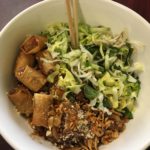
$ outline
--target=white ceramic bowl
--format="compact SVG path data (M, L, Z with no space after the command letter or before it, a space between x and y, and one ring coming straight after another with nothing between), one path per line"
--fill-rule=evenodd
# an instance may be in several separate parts
M14 84L13 79L14 79L12 71L18 49L18 47L24 38L26 34L33 33L37 33L44 29L47 25L56 22L61 22L67 21L66 13L65 8L65 0L50 0L46 1L43 1L27 9L18 15L4 27L0 34L0 132L5 139L16 149L23 150L52 150L57 149L51 145L50 142L45 142L40 139L39 140L35 140L31 138L30 134L32 131L27 122L15 112L14 108L7 98L6 93ZM150 144L150 98L150 54L150 24L147 22L140 16L131 10L119 4L112 1L104 0L80 0L80 19L84 19L88 23L94 25L100 25L100 24L111 27L115 33L119 32L125 28L129 29L128 30L130 39L135 39L140 41L144 43L146 47L145 51L141 51L137 57L140 61L144 63L145 67L145 72L141 76L142 85L142 89L138 100L139 104L134 116L134 119L129 122L125 131L121 134L119 138L110 144L101 148L101 150L138 150L143 149Z

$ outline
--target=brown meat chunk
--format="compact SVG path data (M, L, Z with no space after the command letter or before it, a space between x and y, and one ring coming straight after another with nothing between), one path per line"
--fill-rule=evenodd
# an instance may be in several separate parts
M51 106L53 101L52 102L52 97L49 95L41 93L42 94L36 93L34 95L33 105L34 103L33 108L33 113L32 124L36 126L48 127L48 116L49 116L48 114L50 107Z
M15 68L15 72L17 72L18 69L24 67L28 65L28 66L32 67L34 64L34 60L35 62L34 57L33 55L27 55L23 52L21 51L18 56L17 59Z
M46 45L45 42L47 41L46 37L41 36L37 35L34 35L27 37L23 43L20 48L21 48L22 51L26 54L33 54L38 52L43 49Z
M18 87L12 90L8 93L8 96L9 98L16 107L16 108L19 112L28 116L29 115L33 112L33 104L32 97L33 97L30 91L24 87L23 86L19 86L21 87Z
M41 51L36 54L36 58L38 61L39 67L41 70L43 74L48 75L49 72L54 70L55 64L53 63L48 62L53 60L49 52L47 51L49 50L43 50L45 51Z
M50 87L50 94L56 99L61 100L62 99L65 92L64 90L59 87L58 87L54 85L51 89Z
M28 66L21 68L16 72L16 76L19 81L21 82L27 87L31 90L35 92L39 91L45 84L46 83L46 79L45 76L38 71Z

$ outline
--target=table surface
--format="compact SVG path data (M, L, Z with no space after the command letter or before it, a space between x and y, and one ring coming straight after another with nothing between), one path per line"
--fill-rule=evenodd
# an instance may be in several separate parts
M35 3L39 2L41 0L0 0L0 30L4 27L6 23L10 20L17 14L24 9L30 6ZM114 0L116 1L127 6L137 12L142 16L148 21L150 22L150 0ZM5 140L0 136L0 149L7 150L14 150L8 145ZM150 150L150 148L148 149Z

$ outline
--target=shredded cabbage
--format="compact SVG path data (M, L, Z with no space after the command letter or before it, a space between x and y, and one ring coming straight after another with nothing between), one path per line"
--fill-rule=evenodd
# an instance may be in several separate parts
M84 91L84 95L90 100L89 106L90 104L93 108L105 110L110 115L109 108L113 108L125 114L126 114L132 118L132 112L134 109L139 92L140 88L140 82L138 76L139 72L143 71L143 65L138 62L134 62L132 59L132 55L135 50L142 45L140 42L130 42L128 39L128 35L126 30L117 35L113 34L110 28L102 26L95 27L82 23L79 24L79 41L80 45L78 49L72 49L70 45L69 29L67 24L63 23L59 23L54 25L49 26L47 30L41 34L47 35L48 40L47 47L48 45L48 50L51 54L54 60L52 62L60 64L47 78L49 82L54 83L56 75L58 76L58 80L56 84L66 90L65 97L71 92L77 94L81 91ZM47 61L47 63L52 63L48 61Z

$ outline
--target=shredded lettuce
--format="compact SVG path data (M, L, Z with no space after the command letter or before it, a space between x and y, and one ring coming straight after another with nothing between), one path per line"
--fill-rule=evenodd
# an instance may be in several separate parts
M59 73L60 65L56 65L55 67L55 71L48 75L47 80L48 81L51 83L54 83L55 79L55 77L59 75Z
M73 92L77 94L81 91L81 86L83 85L78 85L78 84L75 79L71 72L66 68L62 68L62 70L61 70L63 75L60 75L58 81L57 85L60 87L68 89Z
M112 108L123 113L126 117L130 119L133 117L131 112L135 109L137 99L140 89L140 82L138 77L138 73L142 72L144 69L142 64L138 62L134 62L132 58L133 52L140 47L141 43L133 41L131 42L129 41L127 31L125 30L119 34L114 35L109 27L99 26L91 27L90 25L82 23L79 24L79 41L80 45L78 49L71 49L70 42L69 29L67 23L59 23L49 26L48 29L43 33L48 39L47 46L50 53L54 60L52 61L58 64L56 68L53 72L48 75L47 80L51 83L55 82L56 77L58 77L56 84L62 88L66 89L66 96L77 94L81 91L84 93L85 98L89 100L89 105L97 109L103 110L110 114L109 109ZM52 62L47 61L48 64Z
M54 58L62 54L65 54L67 51L69 44L69 37L68 28L67 24L63 23L57 23L59 24L50 25L47 30L48 31L43 32L42 34L46 35L48 37L48 41L47 46L48 46L48 50L51 54L53 58Z

